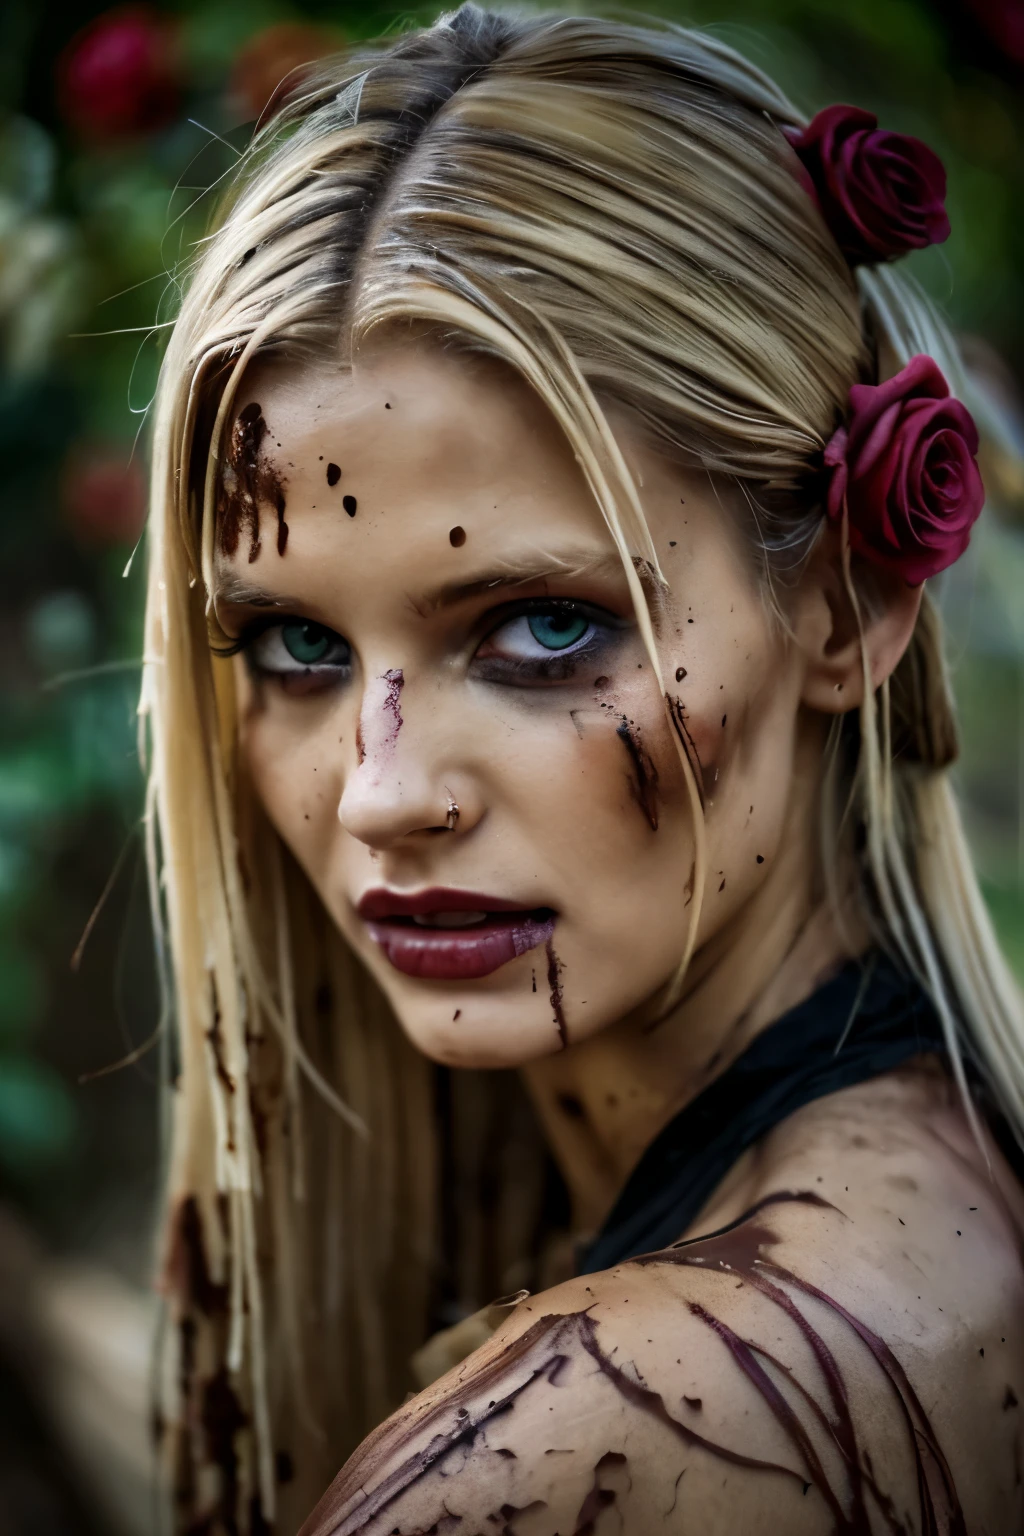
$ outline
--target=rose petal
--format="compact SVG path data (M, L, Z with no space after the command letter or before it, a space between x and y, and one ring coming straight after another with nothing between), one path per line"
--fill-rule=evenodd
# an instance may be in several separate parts
M945 211L946 178L943 164L929 147L914 137L878 129L876 117L858 108L838 104L820 111L803 131L786 130L786 134L814 186L816 200L840 248L851 263L888 259L949 237L949 223Z

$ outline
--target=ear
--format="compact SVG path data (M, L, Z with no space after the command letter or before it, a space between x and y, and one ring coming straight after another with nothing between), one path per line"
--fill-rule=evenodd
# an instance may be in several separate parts
M840 529L832 524L825 525L801 578L793 615L793 634L805 664L801 703L825 714L841 714L860 706L864 697L864 671L862 642L867 655L872 689L876 689L892 674L910 642L921 605L923 586L909 586L901 576L853 558L851 572L859 596L860 626L843 576ZM857 577L865 575L870 578L862 583Z

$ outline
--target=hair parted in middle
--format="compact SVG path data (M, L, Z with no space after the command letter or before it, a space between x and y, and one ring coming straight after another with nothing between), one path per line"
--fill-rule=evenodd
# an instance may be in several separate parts
M641 500L608 422L609 407L626 411L670 457L716 478L777 611L823 523L823 451L846 414L850 391L922 352L935 357L956 391L960 375L943 327L890 267L853 271L805 186L785 130L807 121L769 79L710 34L561 15L510 15L466 5L434 26L321 66L258 132L220 220L195 263L163 364L156 409L143 712L150 738L149 830L155 907L162 916L180 1047L167 1215L167 1284L178 1328L183 1406L172 1407L181 1525L210 1517L209 1531L291 1529L322 1489L346 1449L401 1400L439 1295L469 1311L499 1292L538 1283L542 1155L513 1081L435 1070L415 1054L256 803L238 755L233 665L211 649L215 499L240 378L253 359L346 365L377 336L413 335L503 360L528 382L566 434L625 565L646 642L658 658L638 566L661 578ZM937 618L927 599L909 651L884 694L835 727L823 854L826 873L851 849L873 928L935 994L953 1044L959 1022L1016 1124L1024 1124L1024 1038L1015 994L988 928L945 774L956 747ZM679 935L685 963L700 904L699 869L690 935ZM440 1259L442 1222L454 1259ZM221 1432L207 1432L214 1399Z

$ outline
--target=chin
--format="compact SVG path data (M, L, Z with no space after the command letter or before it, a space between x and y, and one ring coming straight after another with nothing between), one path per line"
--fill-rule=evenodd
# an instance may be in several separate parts
M546 993L538 979L538 992L500 997L468 993L468 989L450 989L425 997L410 997L406 987L384 989L402 1029L415 1048L440 1065L465 1069L495 1069L519 1067L564 1049Z

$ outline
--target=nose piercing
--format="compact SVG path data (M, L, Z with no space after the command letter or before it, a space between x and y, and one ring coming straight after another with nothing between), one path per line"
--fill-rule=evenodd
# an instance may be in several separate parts
M454 831L460 814L460 809L450 791L446 791L448 798L446 825L447 830Z

